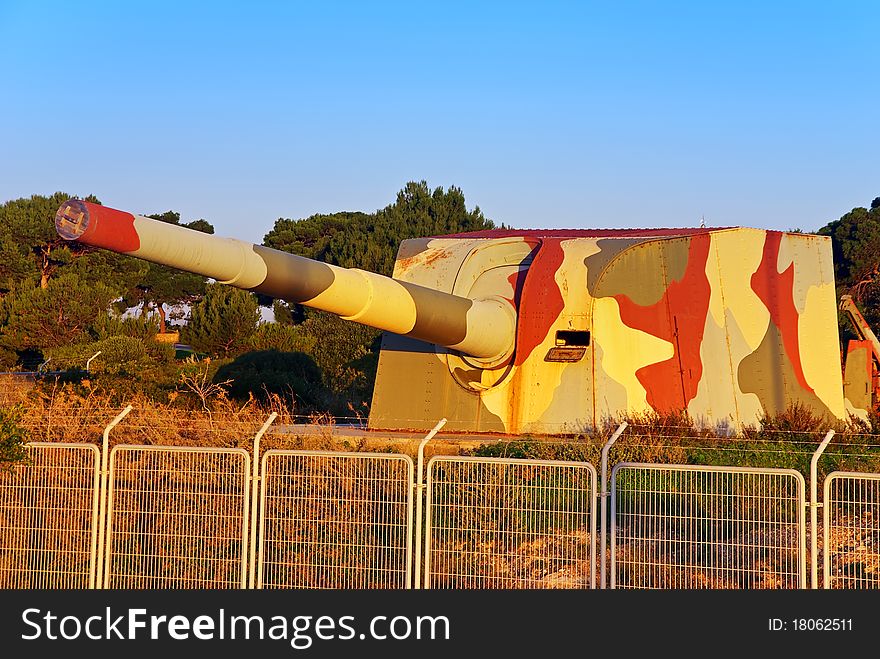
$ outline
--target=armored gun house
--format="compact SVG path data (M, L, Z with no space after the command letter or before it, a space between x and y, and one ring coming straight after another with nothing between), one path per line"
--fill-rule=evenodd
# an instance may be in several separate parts
M370 429L428 430L443 416L450 431L551 434L583 432L606 419L633 413L687 411L697 422L740 427L799 402L817 414L843 418L847 413L840 366L831 246L827 237L745 228L586 230L500 230L408 240L401 243L392 279L358 269L341 268L233 239L212 236L77 200L69 200L57 211L56 228L61 236L208 276L224 283L336 313L341 317L385 330L368 425Z
M819 414L844 417L831 246L827 237L744 228L644 230L492 231L403 242L394 277L470 297L492 294L508 297L518 311L515 352L509 363L485 369L473 360L389 334L384 337L370 421L375 427L430 427L431 420L446 415L449 427L464 430L554 434L580 431L606 418L634 412L687 410L695 419L712 424L754 424L764 412L773 414L799 402Z

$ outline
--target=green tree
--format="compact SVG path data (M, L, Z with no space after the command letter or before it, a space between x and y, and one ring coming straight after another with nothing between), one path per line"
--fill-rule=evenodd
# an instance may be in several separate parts
M15 236L8 232L3 231L2 224L0 224L0 298L7 294L17 285L32 275L32 265L27 246L23 243L18 242ZM0 207L0 215L4 208ZM4 219L0 216L0 222Z
M135 259L62 239L55 231L54 218L57 209L70 195L58 192L50 196L35 195L0 204L0 364L10 366L26 358L41 357L41 350L69 342L78 343L93 339L90 326L106 313L110 300L117 300L146 270L146 264ZM87 200L100 204L96 198L89 196Z
M494 223L484 217L478 206L468 212L462 191L454 185L445 191L440 187L430 190L426 181L408 183L397 195L396 201L373 215L373 221L365 227L368 240L360 240L355 236L347 236L338 243L337 258L340 265L368 269L390 276L393 270L395 258L400 242L405 239L484 230L494 228Z
M0 295L7 293L16 285L22 285L27 282L45 289L52 277L63 272L73 272L84 280L101 281L121 292L129 288L146 269L142 262L107 251L62 239L55 230L54 219L57 208L71 196L61 191L48 197L39 195L13 200L0 205ZM95 203L101 203L90 195L86 200Z
M128 291L123 299L127 307L141 307L141 316L146 316L152 311L156 311L159 319L159 333L165 333L168 315L165 306L193 304L205 293L206 279L201 276L154 263L145 263L146 271ZM214 234L214 226L202 219L180 224L180 214L171 210L166 212L147 216L167 223L181 226L209 234Z
M284 325L297 325L305 320L305 309L301 305L295 304L289 304L282 300L275 300L271 302L272 311L274 316L275 322Z
M20 362L19 353L14 344L7 340L4 334L8 324L12 300L10 295L0 296L0 368L5 369L10 369Z
M264 239L263 245L345 267L355 267L391 276L399 244L403 239L482 230L494 228L494 223L484 217L478 206L467 211L464 194L455 185L446 190L441 187L431 190L425 181L408 183L398 194L395 202L374 213L344 212L327 215L320 214L301 220L279 219Z
M338 212L330 214L316 214L304 219L298 220L279 218L270 232L264 238L264 245L273 248L329 263L337 264L335 253L337 244L346 240L346 232L354 228L367 226L370 216L362 212Z
M98 281L84 281L77 274L70 273L52 278L45 287L24 288L12 295L5 305L8 311L7 321L0 334L4 346L17 351L31 349L42 350L73 344L89 342L93 337L91 331L98 319L108 313L111 303L118 294L115 290Z
M221 284L208 284L204 297L199 302L192 306L189 321L182 329L182 339L199 351L215 357L234 357L248 350L251 337L255 334L260 317L259 306L253 294Z
M818 230L818 234L831 236L835 267L835 275L839 292L851 294L858 303L866 319L876 328L880 323L880 203L875 199L876 205L872 202L870 210L859 206Z

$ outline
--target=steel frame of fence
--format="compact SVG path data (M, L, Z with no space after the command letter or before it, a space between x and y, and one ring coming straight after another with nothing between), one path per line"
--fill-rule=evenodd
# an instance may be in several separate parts
M95 588L97 573L98 518L99 514L99 460L100 456L97 446L89 444L37 442L25 445L27 451L47 454L54 454L62 451L91 454L92 465L81 468L83 480L76 489L83 489L81 506L76 509L82 512L89 510L89 522L87 528L73 528L71 523L79 518L71 508L57 505L59 499L57 495L48 498L48 502L43 498L40 502L46 510L56 514L60 526L52 530L62 533L62 539L71 533L76 532L88 535L88 544L80 551L72 550L87 559L88 570L80 576L85 578L84 583L59 587L81 587ZM4 492L24 490L35 501L40 500L40 493L61 489L56 473L51 485L35 485L26 483L18 485L8 485L0 482L0 496ZM52 554L43 547L5 546L2 542L0 549L27 552L40 552L42 561L51 560ZM48 588L62 579L59 574L47 571L48 583L42 582L28 587ZM38 459L31 464L22 467L30 471L25 478L33 474L30 470L42 468ZM16 531L37 530L12 527L0 527L4 531L11 529ZM10 512L14 520L20 518L10 505ZM76 572L67 572L68 578L75 578ZM22 511L19 506L14 506L14 510ZM10 570L14 575L16 570Z
M872 474L838 471L828 475L824 481L823 512L823 588L830 589L836 584L845 584L840 587L852 589L880 589L880 474ZM857 559L868 559L869 548L874 552L873 564L864 567L866 561L847 563L855 574L861 567L862 575L856 574L841 576L833 573L843 570L843 565L838 564L837 559L846 556ZM855 545L849 552L828 550L838 542L837 535L843 535ZM860 506L859 514L848 519L842 510L847 506ZM871 525L864 524L860 526L857 522L871 520ZM848 497L854 490L858 496Z
M586 510L579 511L542 509L538 507L529 510L531 522L540 522L542 517L555 514L587 515L587 529L589 548L585 558L590 564L589 588L595 588L596 576L596 471L592 464L581 462L571 462L493 458L435 456L428 462L428 472L426 502L424 575L422 580L424 588L434 588L432 568L435 536L434 513L444 510L445 503L436 486L445 483L437 476L438 465L469 465L477 468L492 465L506 469L510 467L525 470L539 470L575 473L585 472L588 479L586 498ZM541 527L541 533L530 533L526 531L503 530L489 531L497 538L514 540L559 541L559 534L551 535L552 529ZM503 587L512 587L522 583L523 579L469 575L459 575L467 578L472 576L479 581L489 579ZM467 506L473 509L481 509L485 511L503 509L486 500L486 491L479 493L483 504ZM501 484L500 487L515 494L528 490L530 486ZM578 556L566 556L564 550L562 555L554 556L564 567L568 567L568 561L576 563ZM540 491L546 493L553 492L551 488L544 487ZM518 558L508 552L506 557L514 561ZM498 557L498 553L485 552L484 555ZM453 533L453 543L462 539ZM464 536L464 531L478 529L458 529ZM526 578L525 582L535 582Z
M135 495L163 495L163 508L174 507L175 495L184 500L197 488L197 484L176 489L151 487L151 483L137 483L145 489L139 490L122 487L119 482L120 472L126 470L119 463L124 463L126 456L149 455L167 459L194 457L201 458L228 456L232 462L238 462L238 468L223 474L239 481L238 492L208 492L219 497L235 497L231 505L204 515L209 523L221 523L232 512L239 511L241 519L237 538L231 535L220 540L236 541L240 543L237 557L217 559L220 563L234 561L238 564L238 579L225 581L241 588L247 588L248 566L248 547L251 509L250 502L250 454L243 448L222 448L162 446L118 445L110 452L109 482L107 497L106 537L103 557L104 567L103 587L139 587L128 584L121 586L113 584L113 580L136 579L167 581L175 578L196 583L201 587L209 587L210 581L200 581L198 577L168 576L157 569L146 573L135 572L123 575L113 570L115 532L119 533L117 528L118 501L121 495L134 494L137 503L141 503L143 496ZM164 537L166 543L176 540L181 543L217 540L209 535L174 533ZM172 558L198 561L200 560L183 554ZM159 562L161 556L143 556ZM202 506L207 508L208 502L203 499ZM171 516L178 514L170 511L164 514ZM138 541L140 536L130 534ZM192 471L197 475L206 472ZM168 472L173 476L180 472ZM186 547L178 547L185 553ZM124 512L134 513L138 511L131 510Z
M753 468L637 463L620 463L613 468L611 479L611 588L618 588L617 562L617 551L619 547L618 530L618 478L621 471L626 470L646 472L667 472L685 474L713 474L738 477L757 476L774 477L782 479L790 478L797 489L793 503L797 518L788 520L778 518L770 521L796 527L797 535L797 568L788 575L797 578L797 588L806 588L806 550L805 479L799 472L789 469L757 469ZM679 519L685 520L685 540L670 542L682 544L690 541L689 535L700 531L699 523L714 518L692 516L663 516L663 522ZM758 516L750 516L743 519L734 517L718 520L727 525L723 529L728 532L737 530L743 523L759 524L764 520ZM708 544L716 551L726 543L716 543L710 534L710 542L695 542L687 547L691 559ZM768 548L761 545L748 544L749 548L757 548L763 552ZM653 500L651 504L656 511L662 505ZM769 547L791 551L791 546ZM770 497L753 497L749 499L771 500ZM726 493L717 493L712 495L717 500ZM701 587L690 584L673 587ZM711 571L716 568L711 562L707 567ZM648 566L655 565L659 568L665 566L646 562ZM685 492L687 496L698 492Z
M345 550L365 552L371 567L367 571L372 573L374 579L389 575L396 576L387 587L412 588L412 576L414 467L412 459L408 455L347 452L292 450L270 450L263 454L261 476L263 485L260 497L255 588L266 588L267 544L270 540L269 519L282 519L270 513L270 507L278 497L269 492L279 477L269 469L274 462L284 461L306 467L306 476L300 480L308 495L304 500L314 507L331 505L334 501L343 503L336 512L337 520L322 519L291 501L294 513L301 516L287 519L312 525L311 533L329 534L324 540L313 540L310 535L302 543L314 545L323 555L317 564L292 563L292 567L352 570L349 566L332 565L332 555ZM344 471L329 488L348 486L350 498L333 499L316 479L315 473L334 465ZM336 587L363 588L366 574L359 574L357 580L346 574ZM398 488L391 501L383 499L382 486ZM404 513L402 523L394 523L388 513L400 512L402 507ZM293 587L327 587L298 581L295 576ZM369 513L378 513L379 521L367 522L364 516ZM403 544L394 544L393 537L402 533ZM401 551L404 559L402 564L392 557ZM358 496L360 487L367 487L366 496ZM394 469L403 470L396 476L388 476ZM286 543L289 547L298 544L292 540ZM309 476L308 462L314 472ZM363 476L372 469L372 476ZM378 536L371 535L379 529Z

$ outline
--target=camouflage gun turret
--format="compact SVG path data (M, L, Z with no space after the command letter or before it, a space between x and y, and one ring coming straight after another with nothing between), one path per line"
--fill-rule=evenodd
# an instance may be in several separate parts
M216 237L73 199L60 207L55 220L59 235L204 275L238 287L313 306L385 330L369 420L369 428L427 431L443 416L450 431L549 434L586 432L605 420L631 414L686 411L695 421L740 428L797 403L819 414L843 419L853 409L843 395L830 238L821 236L746 228L498 230L406 240L400 246L392 278L333 266L235 240Z

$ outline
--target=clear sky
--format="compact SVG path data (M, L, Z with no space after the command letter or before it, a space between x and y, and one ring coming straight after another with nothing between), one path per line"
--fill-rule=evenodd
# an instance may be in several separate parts
M0 0L0 201L61 190L81 196L94 193L107 205L144 214L177 209L186 221L204 216L220 233L259 243L278 217L302 218L316 212L373 211L390 203L408 180L425 180L433 187L455 185L492 220L519 228L676 226L731 225L813 230L880 195L880 2L665 1L661 2L380 2L183 2L55 2Z

